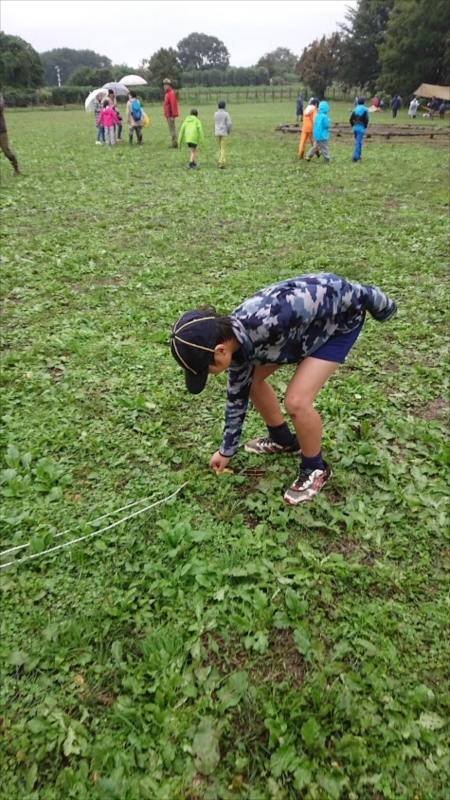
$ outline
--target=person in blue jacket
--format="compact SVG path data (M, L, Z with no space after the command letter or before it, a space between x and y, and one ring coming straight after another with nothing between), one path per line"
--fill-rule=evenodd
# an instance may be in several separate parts
M325 163L329 164L331 160L328 149L328 145L330 121L327 115L329 108L327 101L320 101L318 108L318 113L315 115L313 123L313 145L306 155L306 162L310 161L315 152L317 156L323 155Z
M362 144L365 131L369 123L369 114L368 110L365 106L365 97L358 97L358 105L353 110L349 120L352 127L355 140L354 153L353 151L352 161L356 163L357 161L361 160Z
M298 476L284 494L284 501L295 506L313 499L333 475L322 455L322 421L314 405L315 398L330 377L345 359L360 333L367 313L380 322L390 319L396 312L396 303L376 286L354 283L332 273L302 275L284 280L261 290L227 315L218 314L213 308L200 308L185 312L173 325L170 344L173 357L184 370L186 387L193 395L202 392L210 374L229 373L222 445L209 461L210 467L217 473L223 472L232 456L237 452L248 405L250 400L267 425L266 435L247 442L244 449L257 455L301 454ZM292 365L294 369L284 397L284 404L294 428L295 434L284 419L276 393L267 379L282 365Z

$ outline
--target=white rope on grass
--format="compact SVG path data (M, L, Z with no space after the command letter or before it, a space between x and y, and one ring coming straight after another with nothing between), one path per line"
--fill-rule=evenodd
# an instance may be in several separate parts
M92 532L84 536L75 539L63 544L50 548L39 553L32 554L20 559L11 561L0 565L0 570L15 564L18 565L30 560L61 549L82 541L105 532L147 511L152 508L157 506L170 500L178 494L182 488L186 486L188 482L186 481L175 491L170 495L155 502L150 505L131 514L97 531Z
M146 497L115 510L103 515L91 521L84 523L87 525L93 525L113 515L121 512L147 501L150 497ZM0 553L0 558L11 553L16 552L30 546L31 542L29 542L13 547ZM54 535L55 539L65 535L81 527L81 523L75 526L75 527L67 529Z

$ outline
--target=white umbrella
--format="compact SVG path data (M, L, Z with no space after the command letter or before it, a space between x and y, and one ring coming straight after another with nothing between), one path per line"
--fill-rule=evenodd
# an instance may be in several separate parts
M116 96L116 97L121 96L128 96L129 91L127 87L123 83L119 82L110 82L105 84L101 87L107 91L112 90Z
M86 112L93 111L94 107L94 101L96 97L100 94L104 97L107 93L108 89L104 88L93 90L85 100L85 108Z
M128 86L132 86L147 85L147 81L140 76L136 75L127 75L120 80L120 83Z

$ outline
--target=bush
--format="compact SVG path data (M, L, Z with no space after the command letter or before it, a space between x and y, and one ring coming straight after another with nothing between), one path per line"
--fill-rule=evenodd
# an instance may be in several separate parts
M272 78L272 84L281 86L284 85L291 85L298 82L298 76L294 73L286 73L282 74L276 75Z
M66 86L59 87L51 87L51 104L58 106L70 104L82 104L90 92L97 87L83 86Z
M142 101L144 103L158 103L163 101L164 97L164 90L160 87L154 87L150 86L148 87L136 87L138 96Z
M93 86L71 86L68 85L60 87L48 87L44 89L37 90L25 89L17 89L13 87L5 87L2 93L3 95L6 107L26 107L36 105L53 105L57 106L74 105L84 105L85 100L89 93L97 87ZM163 101L164 93L162 87L139 87L137 95L143 104L159 103ZM118 98L119 102L125 102L126 98Z
M12 87L4 87L2 92L6 108L7 107L25 107L38 104L38 92L33 89L20 89Z

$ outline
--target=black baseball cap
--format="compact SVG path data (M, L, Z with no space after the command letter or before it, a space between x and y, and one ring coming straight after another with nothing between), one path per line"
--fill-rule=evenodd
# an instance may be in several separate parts
M192 310L182 315L173 326L171 336L171 352L176 361L185 371L185 378L186 386L190 393L195 394L201 393L207 381L209 366L212 362L212 357L216 344L216 326L215 315L197 310Z

